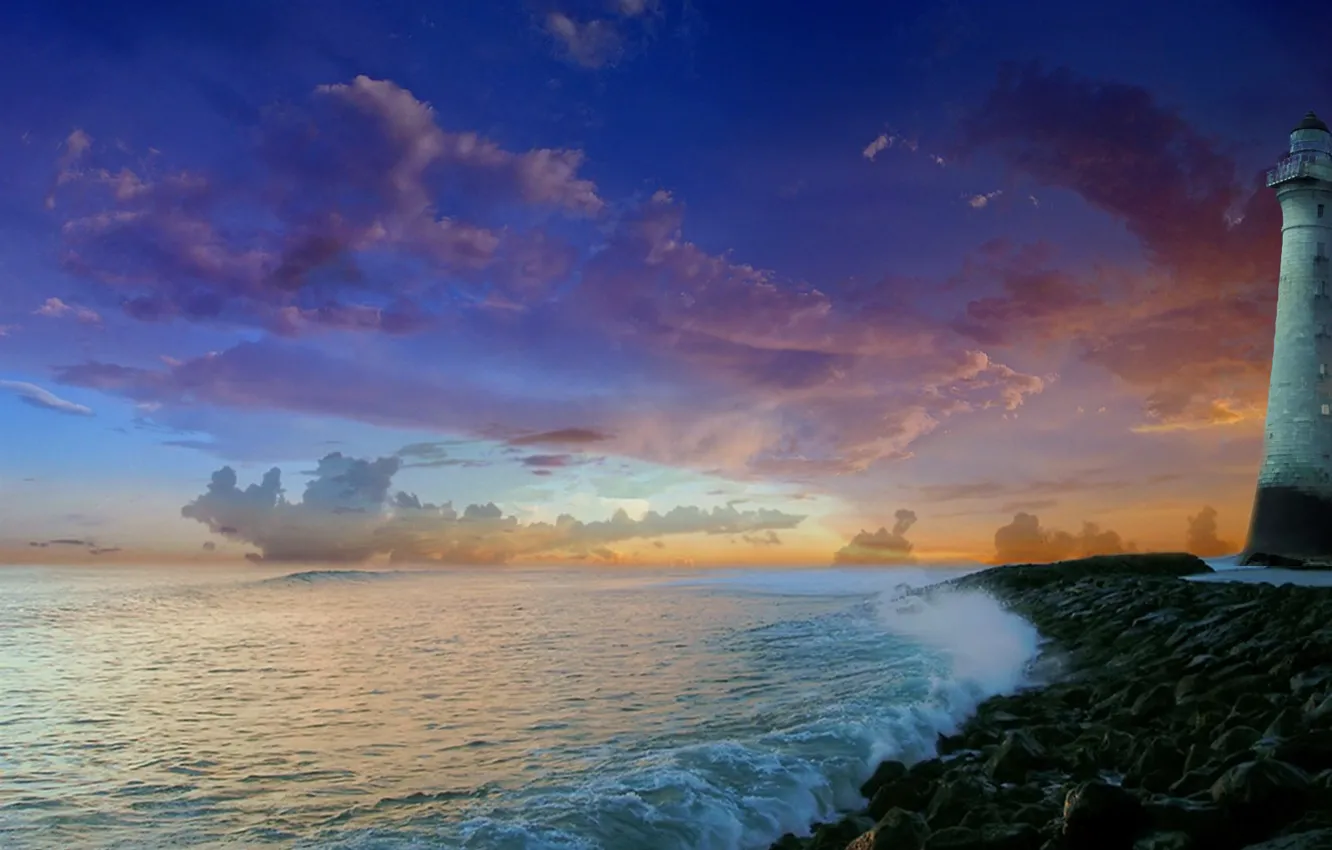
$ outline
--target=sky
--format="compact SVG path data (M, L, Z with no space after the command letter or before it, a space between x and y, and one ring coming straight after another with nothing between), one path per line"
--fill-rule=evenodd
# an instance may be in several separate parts
M1259 462L1279 258L1279 206L1261 181L1306 109L1332 113L1332 58L1310 28L1289 27L1316 7L1219 0L1206 15L1167 3L809 3L742 0L592 0L97 2L19 0L0 9L0 49L10 71L0 109L0 561L301 561L433 563L799 564L1042 560L1127 549L1237 552L1244 540Z

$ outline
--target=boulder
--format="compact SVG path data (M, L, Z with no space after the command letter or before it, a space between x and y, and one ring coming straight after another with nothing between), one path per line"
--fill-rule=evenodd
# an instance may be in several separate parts
M1301 813L1314 788L1307 773L1295 766L1271 758L1262 758L1232 766L1211 787L1211 797L1234 820L1240 839L1255 840L1266 837Z
M1146 814L1140 801L1123 788L1103 782L1089 781L1079 785L1068 793L1065 800L1061 829L1065 850L1128 850L1147 824Z
M930 834L930 829L923 816L918 813L898 808L890 811L876 824L871 834L872 842L869 846L869 850L921 850Z
M1251 844L1244 850L1332 850L1332 829L1323 829L1285 836L1255 844Z
M1268 750L1274 758L1296 766L1308 772L1315 773L1332 768L1332 730L1321 729L1298 734L1275 742Z
M924 846L925 850L980 850L984 847L982 835L976 830L958 826L952 826L932 833Z
M1222 758L1249 751L1260 740L1261 734L1255 729L1249 726L1237 726L1221 732L1213 741L1210 747Z
M909 775L899 780L887 782L880 786L871 799L867 809L869 815L876 820L882 819L890 810L897 808L911 810L921 810L929 799L926 795L932 791L932 784L923 780L915 780Z
M872 799L877 791L885 785L899 781L907 775L907 767L903 762L895 760L885 760L879 764L872 775L859 789L862 796Z
M958 825L971 809L987 801L992 792L991 787L975 778L963 776L940 783L926 810L926 818L931 828L935 830Z
M986 763L986 772L994 781L1019 783L1024 781L1028 771L1040 769L1048 761L1048 754L1044 747L1026 732L1019 730L1006 732L1002 742Z

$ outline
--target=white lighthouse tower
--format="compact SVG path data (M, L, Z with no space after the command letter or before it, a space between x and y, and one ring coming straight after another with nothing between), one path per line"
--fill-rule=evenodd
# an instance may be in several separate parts
M1275 189L1283 214L1281 258L1274 347L1262 464L1245 555L1246 563L1274 563L1286 558L1304 561L1332 561L1332 373L1332 290L1332 146L1332 135L1327 124L1310 111L1290 134L1290 153L1267 173L1267 185Z

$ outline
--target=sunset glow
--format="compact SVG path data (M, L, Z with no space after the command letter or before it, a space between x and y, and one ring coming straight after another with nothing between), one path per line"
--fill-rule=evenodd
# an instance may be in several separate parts
M1153 4L1115 16L1137 39L1126 54L1101 19L1039 5L811 17L800 4L477 3L426 15L392 4L245 3L200 18L173 4L118 13L8 12L0 45L23 84L9 90L0 153L8 176L0 230L0 558L14 563L99 562L202 564L244 560L419 564L793 565L1033 560L1136 549L1228 554L1242 548L1260 456L1280 244L1280 209L1260 177L1283 150L1288 125L1312 105L1332 112L1321 48L1305 57L1263 9L1241 3L1187 22L1193 45L1168 59L1148 43L1186 24Z

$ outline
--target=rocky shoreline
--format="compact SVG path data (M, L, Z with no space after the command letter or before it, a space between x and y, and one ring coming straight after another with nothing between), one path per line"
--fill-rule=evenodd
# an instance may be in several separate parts
M1233 582L1191 582L1179 577L1212 571L1193 555L1104 556L1050 565L1016 565L990 569L937 586L987 591L1034 624L1047 640L1041 663L1059 672L1047 684L987 700L955 736L939 738L936 757L912 764L885 761L861 788L869 806L836 822L817 826L811 837L783 836L774 850L1332 850L1332 588Z

